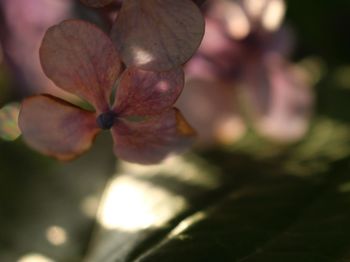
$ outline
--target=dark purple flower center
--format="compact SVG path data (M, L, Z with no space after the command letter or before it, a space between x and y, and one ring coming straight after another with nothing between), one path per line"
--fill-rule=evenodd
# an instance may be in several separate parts
M109 111L110 112L106 112L99 115L96 120L97 123L100 128L105 130L110 129L111 129L117 118L117 114L115 112Z

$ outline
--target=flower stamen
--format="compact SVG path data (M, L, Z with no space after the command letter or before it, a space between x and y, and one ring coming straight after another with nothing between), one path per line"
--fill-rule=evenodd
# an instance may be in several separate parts
M106 130L111 129L111 128L115 122L117 117L117 115L115 112L111 111L100 114L97 118L96 121L98 125L101 129Z

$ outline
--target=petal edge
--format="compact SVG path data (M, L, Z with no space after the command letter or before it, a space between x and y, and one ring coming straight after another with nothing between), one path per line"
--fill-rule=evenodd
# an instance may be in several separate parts
M121 116L144 116L160 114L162 112L172 107L182 91L184 86L184 73L181 67L179 67L172 70L161 72L147 71L136 68L129 68L123 73L118 89L117 87L114 109L115 112Z
M41 64L44 72L57 86L82 98L93 104L97 110L101 112L109 110L109 99L113 85L119 75L121 66L121 62L112 42L110 38L101 30L93 24L80 20L73 19L64 21L59 24L49 28L44 37L39 51Z
M19 115L19 126L26 143L34 149L44 154L51 156L60 160L72 160L86 151L90 148L94 139L99 132L96 122L95 113L86 111L60 99L49 95L40 95L31 97L25 99L22 103Z
M195 133L180 113L178 109L172 108L159 115L153 117L147 120L139 122L124 121L122 120L112 128L112 134L114 141L114 151L117 156L126 161L142 164L154 164L160 162L171 153L179 153L184 151L192 144Z

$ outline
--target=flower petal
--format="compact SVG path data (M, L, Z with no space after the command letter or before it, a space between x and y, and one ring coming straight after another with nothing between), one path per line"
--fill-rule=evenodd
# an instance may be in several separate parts
M191 57L198 47L204 34L204 20L198 8L191 0L125 0L112 31L112 37L125 63L129 66L133 65L147 70L164 71L169 70L184 63Z
M184 73L181 67L173 70L164 72L146 71L134 68L130 68L124 72L120 83L116 93L115 107L114 111L121 116L144 116L158 114L172 106L180 94L184 86Z
M54 157L61 160L69 160L74 158L89 149L95 137L99 131L97 127L95 113L86 111L55 97L48 95L40 95L27 98L23 101L19 116L19 126L22 132L24 140L32 147L40 152Z
M45 75L42 70L39 59L39 47L47 28L69 17L73 12L74 1L34 0L0 0L1 19L0 26L0 36L3 54L6 58L9 69L14 81L14 86L17 92L21 95L44 93L59 93L62 97L64 93L51 82Z
M220 79L226 81L231 81L237 79L242 69L241 63L246 60L245 51L241 44L237 41L233 41L227 34L223 25L214 19L207 18L204 38L197 52L186 65L185 70L187 76L205 79Z
M43 69L46 75L58 86L67 91L75 94L85 99L94 105L99 112L108 111L108 103L112 87L119 74L121 63L117 53L109 37L95 25L79 20L67 20L57 25L49 28L44 37L40 50L40 57Z
M295 66L291 65L278 56L274 56L269 58L265 63L266 68L265 75L257 75L249 74L250 79L255 79L257 84L248 86L247 91L250 95L253 116L255 117L254 122L258 132L262 135L271 139L281 142L293 142L298 140L304 136L308 128L313 109L313 95L312 90L307 81L303 72ZM263 77L265 80L265 85L261 85ZM263 103L257 103L257 101L263 101Z
M211 145L218 142L224 144L229 144L234 142L241 138L245 133L246 128L241 115L238 104L238 100L236 90L229 84L218 81L212 81L200 79L191 79L186 82L186 86L179 99L176 104L188 120L198 133L198 140L201 145Z
M173 108L161 114L141 122L136 122L126 121L122 119L112 128L112 133L115 145L114 150L115 154L122 159L130 162L134 162L142 164L154 164L164 159L170 152L181 152L189 146L195 133L177 109Z
M110 4L114 2L116 0L80 0L83 4L87 5L87 6L96 8L103 7Z

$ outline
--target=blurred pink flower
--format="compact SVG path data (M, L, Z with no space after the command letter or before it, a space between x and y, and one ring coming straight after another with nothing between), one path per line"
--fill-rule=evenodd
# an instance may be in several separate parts
M39 47L42 39L47 28L71 16L74 0L0 0L0 11L2 15L2 19L0 28L1 32L0 39L2 43L5 58L10 65L19 84L20 91L25 94L29 94L45 92L61 92L44 74L41 68L39 60Z
M303 73L297 66L290 63L287 58L291 52L294 40L290 31L286 26L281 26L285 10L285 3L281 0L240 0L236 1L220 0L211 0L205 5L206 27L205 36L197 53L186 65L187 81L186 87L178 103L185 116L198 132L203 142L209 143L216 141L228 143L239 139L245 132L245 122L243 118L243 111L258 133L268 138L282 142L291 142L299 139L306 133L312 109L313 101L312 91Z

